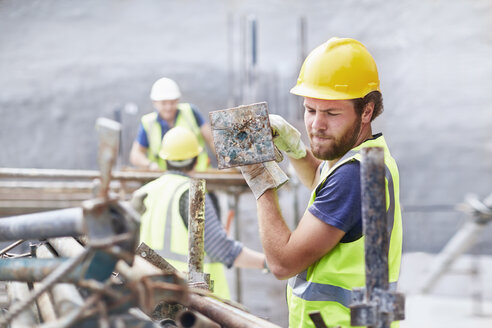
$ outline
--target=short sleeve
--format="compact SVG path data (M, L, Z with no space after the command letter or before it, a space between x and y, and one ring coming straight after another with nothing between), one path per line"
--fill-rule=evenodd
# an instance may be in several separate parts
M360 163L356 160L343 165L338 168L329 176L324 184L317 190L315 199L312 205L308 208L309 212L324 222L341 230L346 233L342 240L344 242L355 240L359 238L362 234L361 201L360 178Z
M201 113L200 113L198 109L195 105L191 104L190 105L190 106L192 110L196 121L198 126L201 127L205 122L205 120Z
M146 132L144 128L142 123L140 123L139 129L137 135L136 140L142 147L149 148L149 144Z

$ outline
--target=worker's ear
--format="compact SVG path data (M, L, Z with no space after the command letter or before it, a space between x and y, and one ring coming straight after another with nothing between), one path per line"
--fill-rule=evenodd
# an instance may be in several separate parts
M372 102L367 103L364 108L362 113L361 120L362 123L366 123L366 124L371 122L374 110L375 105L374 102L370 101Z

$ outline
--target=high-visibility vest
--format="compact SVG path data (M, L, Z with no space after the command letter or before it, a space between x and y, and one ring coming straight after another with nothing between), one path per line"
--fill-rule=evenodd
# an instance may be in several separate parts
M179 210L179 201L184 192L189 190L190 177L177 174L165 173L159 178L141 187L141 190L146 191L149 195L143 200L147 211L141 216L140 235L140 242L144 242L164 258L179 271L188 272L188 231ZM210 277L213 282L213 292L223 298L229 299L230 295L225 274L225 268L223 264L219 262L212 262L209 257L205 254L204 265L204 272L210 273Z
M200 128L197 123L190 104L186 103L178 103L178 114L176 119L175 126L182 126L187 128L195 134L201 147L203 148L202 152L198 155L197 164L195 169L198 171L203 171L210 167L210 163L207 152L204 139L201 133ZM156 162L162 170L166 170L166 161L159 157L159 153L162 141L162 131L161 126L158 121L158 113L154 111L154 112L144 115L141 120L143 126L146 133L149 144L147 155L148 159L152 162Z
M289 327L315 327L308 314L313 311L320 311L324 321L329 326L350 327L350 318L351 290L357 287L365 287L365 272L364 235L353 242L339 243L319 260L314 263L303 272L289 279L287 290L287 297L289 308ZM402 249L402 227L399 197L399 177L397 165L390 153L382 134L374 139L369 140L354 148L346 154L330 169L326 164L322 171L319 185L313 190L308 207L315 201L316 191L338 167L350 161L361 161L360 150L365 147L384 147L386 201L386 206L388 229L390 236L390 243L388 256L389 276L390 288L395 289L399 275ZM398 327L398 323L394 322L391 327Z

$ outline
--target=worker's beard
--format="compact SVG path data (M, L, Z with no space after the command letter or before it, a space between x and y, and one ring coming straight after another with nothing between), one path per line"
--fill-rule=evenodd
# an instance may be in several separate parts
M357 116L357 118L353 125L341 136L337 138L332 136L324 143L318 144L314 144L311 140L311 149L314 156L319 159L324 160L332 160L339 159L355 146L355 144L359 136L361 127L361 117Z

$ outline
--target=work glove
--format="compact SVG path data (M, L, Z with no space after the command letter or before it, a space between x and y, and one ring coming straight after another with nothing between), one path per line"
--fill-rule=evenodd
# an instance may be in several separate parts
M287 176L275 161L269 161L263 163L240 166L241 172L245 180L252 191L257 200L266 190L271 189L277 189L289 180Z
M301 133L284 119L280 115L270 114L269 117L271 127L273 135L273 140L276 147L280 150L284 151L290 158L298 159L302 158L306 156L306 147L301 139Z

